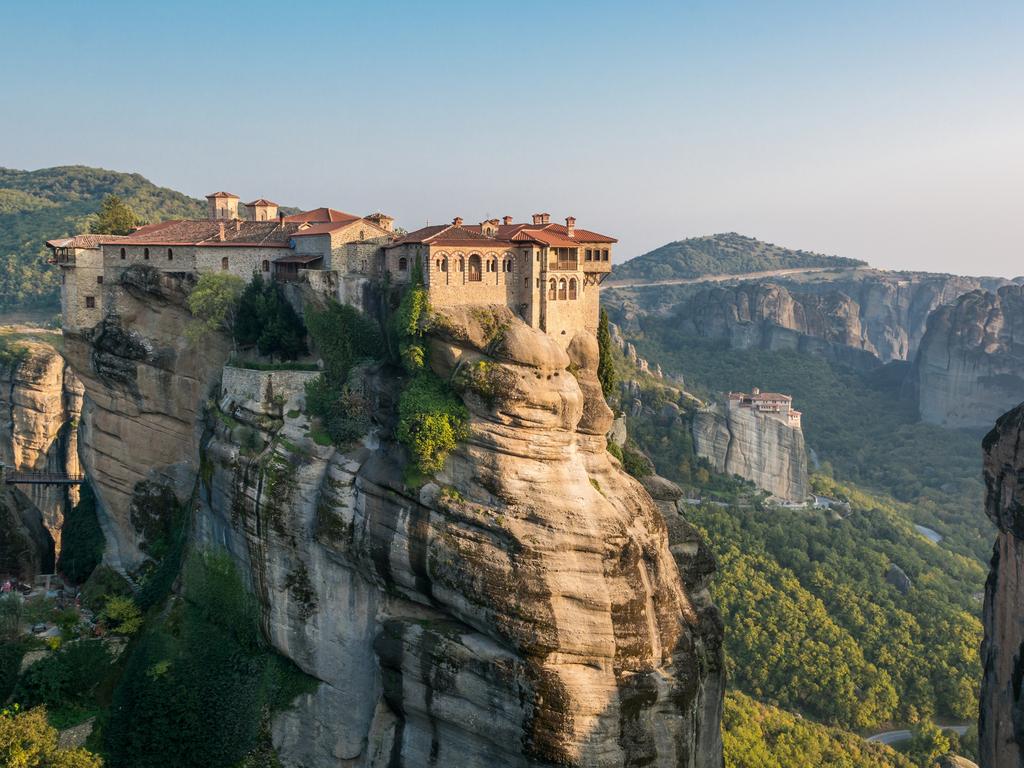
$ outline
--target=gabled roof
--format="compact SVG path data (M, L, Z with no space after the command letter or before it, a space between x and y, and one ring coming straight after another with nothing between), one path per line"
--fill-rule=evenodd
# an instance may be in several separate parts
M284 217L284 222L301 223L334 223L358 220L361 217L348 213L325 207L321 207L308 211L306 211Z
M209 220L176 220L147 225L126 236L100 236L100 244L115 243L134 245L185 246L190 245L240 247L246 246L287 247L290 239L295 232L296 225L282 225L276 221L265 222L239 221L224 222ZM224 239L220 240L220 230L223 225Z
M278 207L277 203L270 201L266 199L261 198L248 203L243 204L249 207L258 206L271 206Z
M436 246L477 245L488 242L504 245L533 242L553 247L574 247L589 243L617 243L615 238L579 228L575 228L573 237L569 238L566 226L558 224L536 225L525 223L500 225L493 236L483 235L481 225L432 225L409 233L395 241L391 246L413 243L431 244Z
M479 227L449 224L428 226L407 234L392 243L388 247L410 243L421 243L439 246L472 245L483 245L496 242L496 238L489 237L482 234Z
M207 199L214 198L224 198L239 199L237 195L222 191L212 193L206 196Z
M106 234L81 234L70 237L51 240L47 241L46 245L51 248L65 248L98 249L102 242L113 242L124 240L127 236L112 235Z

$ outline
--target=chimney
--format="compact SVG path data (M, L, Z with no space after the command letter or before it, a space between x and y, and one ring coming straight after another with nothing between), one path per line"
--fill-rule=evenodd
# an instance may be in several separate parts
M461 227L463 223L463 221L462 217L461 217L456 216L453 220L452 224L457 227Z
M540 213L536 213L532 215L532 223L535 225L539 225L543 223L544 214Z
M565 220L566 224L567 236L573 239L575 231L575 217L571 216L567 216Z
M285 213L282 211L278 213L279 225L283 228L285 224Z
M221 243L225 241L225 225L224 221L220 221L218 229L218 239Z
M507 215L503 217L503 224L506 225L511 225L513 222L513 217L509 215Z
M237 233L241 231L241 220L239 219L235 219L234 222L235 228L235 232Z
M540 214L541 218L541 224L546 225L550 223L550 215L551 214L547 213Z

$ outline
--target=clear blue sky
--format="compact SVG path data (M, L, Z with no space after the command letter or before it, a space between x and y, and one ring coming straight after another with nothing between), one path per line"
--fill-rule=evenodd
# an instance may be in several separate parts
M33 2L5 2L0 50L0 166L24 168L85 164L141 173L155 182L198 196L219 189L301 206L327 205L360 213L383 209L409 228L461 215L467 220L544 211L620 237L619 257L632 256L673 239L732 230L784 245L864 258L880 266L1010 275L1024 272L1024 2L684 2L417 2L401 3L167 2Z

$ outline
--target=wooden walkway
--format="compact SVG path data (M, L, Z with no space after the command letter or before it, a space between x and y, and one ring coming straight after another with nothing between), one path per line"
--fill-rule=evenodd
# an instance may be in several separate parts
M79 485L85 481L85 476L81 474L55 473L39 471L8 471L3 472L3 482L9 485L18 484L41 485Z

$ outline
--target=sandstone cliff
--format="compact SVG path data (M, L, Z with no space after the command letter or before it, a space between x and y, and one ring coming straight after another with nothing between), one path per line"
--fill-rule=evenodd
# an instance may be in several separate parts
M596 340L577 336L566 353L547 336L528 328L501 307L492 311L504 333L488 337L473 313L449 311L431 340L431 366L446 379L473 362L497 387L475 387L475 379L456 376L471 414L468 436L435 479L413 492L403 479L405 453L390 440L398 377L380 365L362 370L363 393L372 403L378 426L347 452L313 442L298 391L283 402L228 390L210 404L226 348L220 341L195 350L182 337L188 317L179 304L185 287L179 280L130 274L110 314L91 332L69 340L69 356L80 369L87 394L81 433L83 461L97 491L110 561L129 569L145 557L148 499L161 488L185 499L199 483L196 537L232 552L260 601L265 633L275 647L321 684L273 723L273 741L288 766L720 766L721 626L705 591L710 565L690 563L697 535L667 527L662 512L604 449L611 418L596 379Z
M762 489L783 500L804 501L809 493L807 459L802 430L773 415L759 413L749 408L724 406L703 409L694 414L692 428L696 455L708 459L718 473L734 474L749 480Z
M65 333L65 356L83 384L87 395L82 408L79 436L82 464L96 493L98 518L107 540L106 561L117 569L129 571L144 563L147 534L165 527L169 505L152 503L170 492L182 502L192 494L198 469L200 439L202 435L202 404L219 378L228 348L227 342L215 333L199 344L191 344L184 333L192 319L183 307L184 296L195 278L133 267L126 271L106 315L98 325L79 334Z
M980 764L988 768L1019 768L1024 765L1024 709L1022 705L1021 679L1024 674L1024 527L1024 404L999 418L995 427L984 439L984 474L987 490L985 512L998 528L985 594L983 620L985 633L981 656L983 667L979 722Z
M1024 399L1024 286L1003 286L996 293L977 291L965 294L954 303L940 308L932 314L915 365L919 410L922 421L953 427L984 428L1001 414Z
M78 474L80 470L78 459L76 425L81 412L82 386L59 353L49 344L33 341L19 341L13 346L24 350L24 355L0 369L0 461L12 470ZM60 533L65 511L78 499L77 489L63 486L26 485L19 488L39 511L57 553L60 548Z

